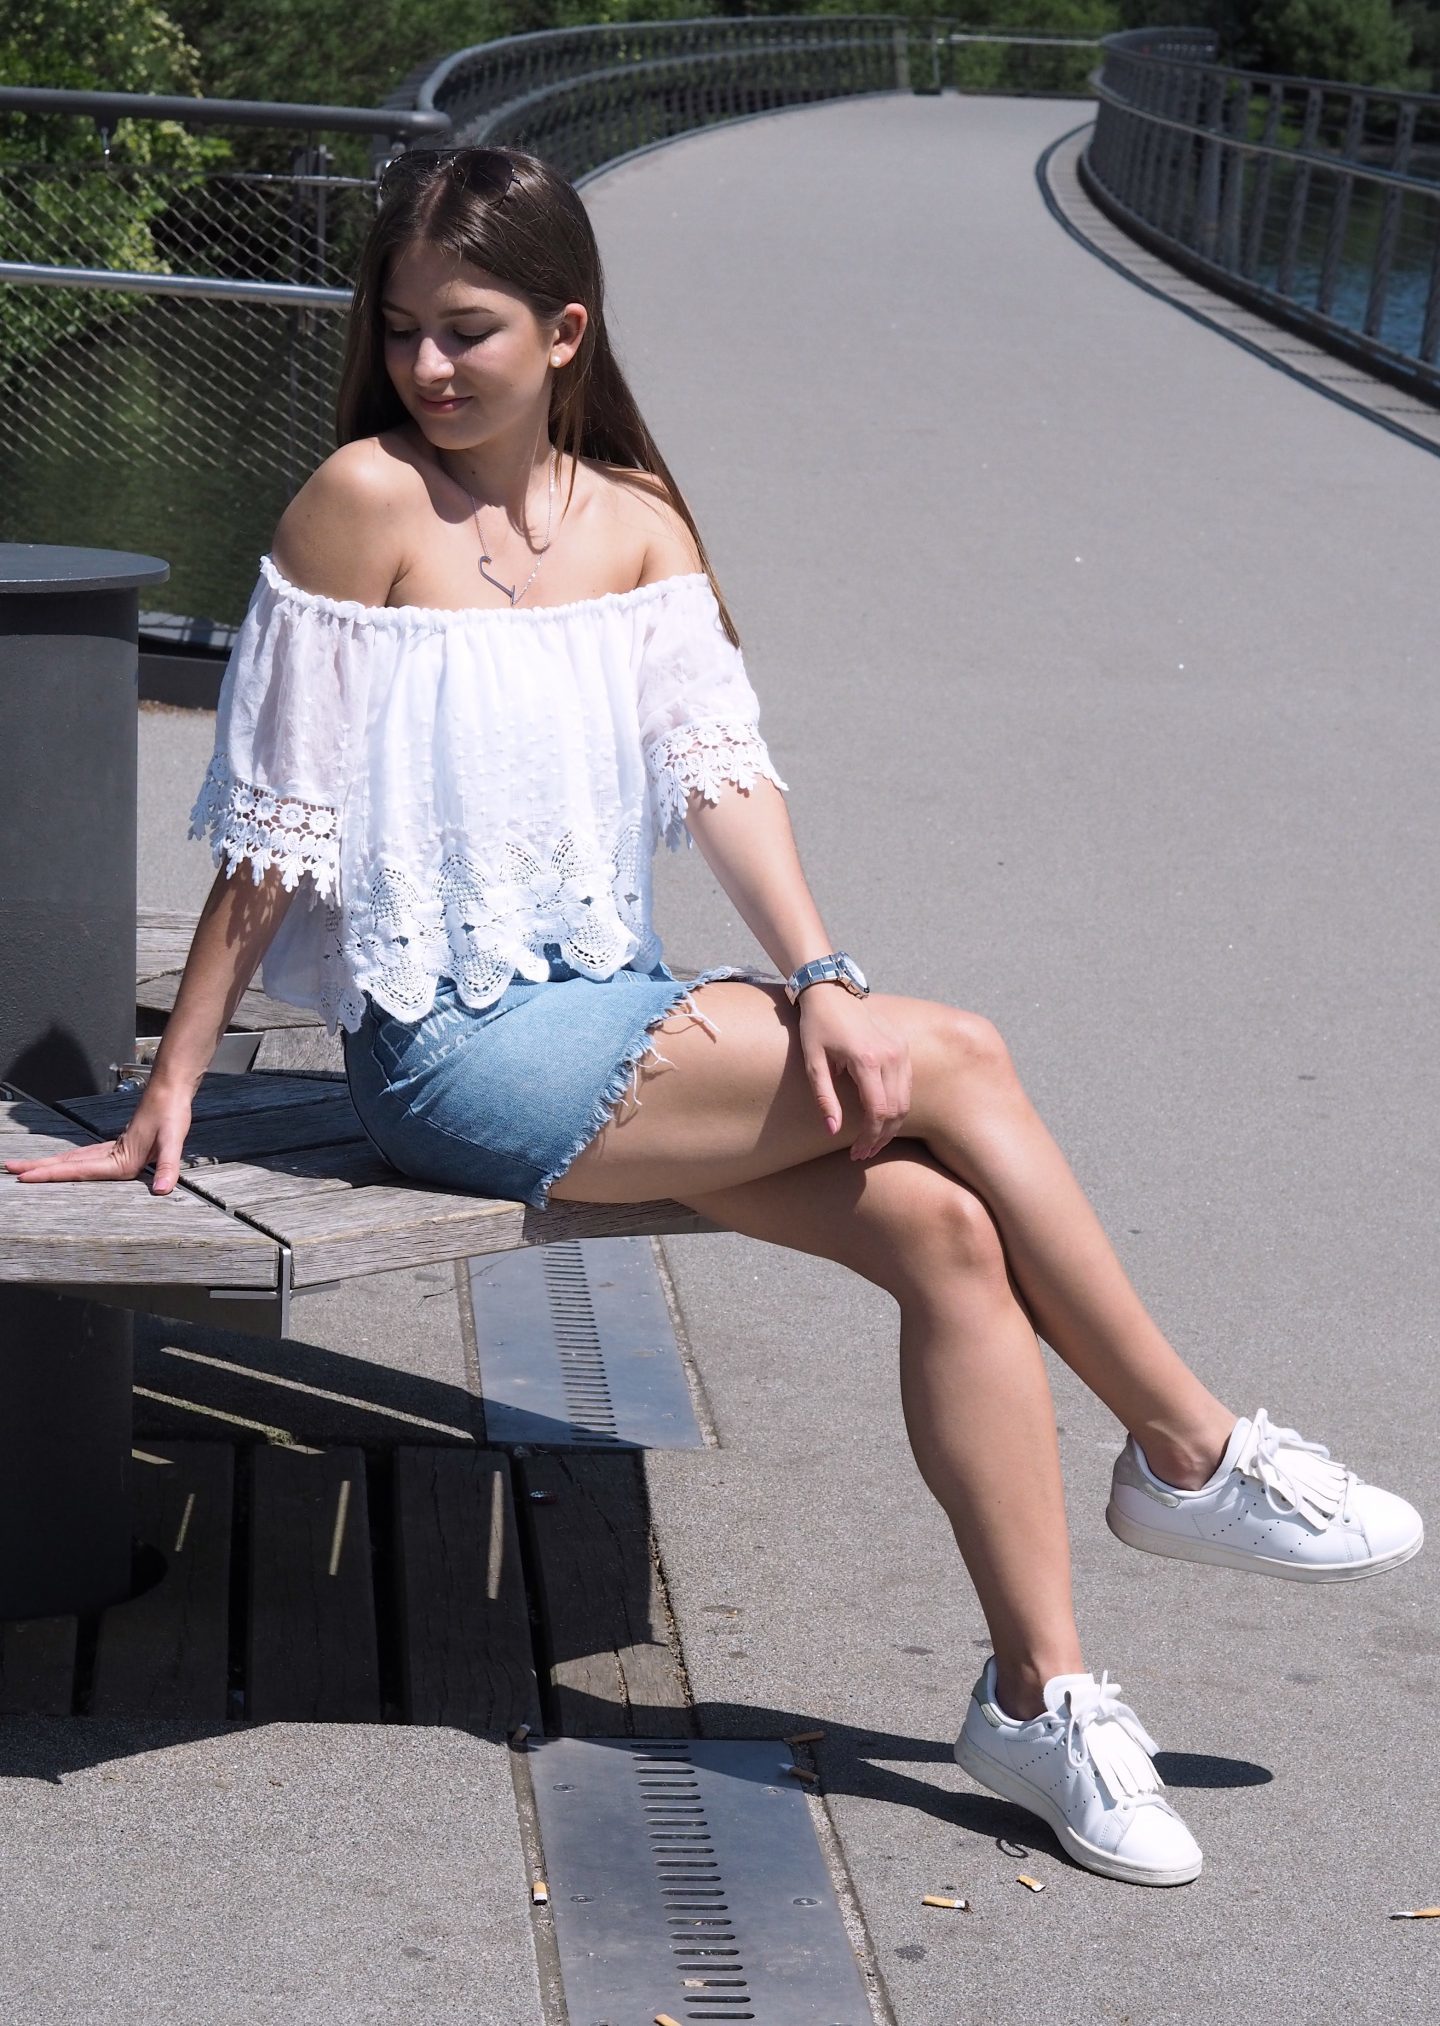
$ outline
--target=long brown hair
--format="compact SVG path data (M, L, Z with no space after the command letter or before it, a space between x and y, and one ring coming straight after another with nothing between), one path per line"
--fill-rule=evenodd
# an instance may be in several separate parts
M577 351L551 378L550 442L572 458L568 505L580 456L641 473L676 510L692 534L732 645L741 644L691 511L643 419L612 350L605 321L603 272L594 232L578 192L551 164L513 148L460 147L412 152L395 158L382 179L380 204L360 254L336 406L336 435L340 444L405 424L410 418L386 370L381 306L390 260L410 244L427 244L484 270L523 298L542 327L557 322L569 301L583 303L589 315Z

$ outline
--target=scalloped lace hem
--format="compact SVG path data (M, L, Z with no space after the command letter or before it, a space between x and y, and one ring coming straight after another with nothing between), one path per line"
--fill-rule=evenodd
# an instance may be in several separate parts
M286 795L233 776L222 757L213 757L191 813L188 836L208 841L215 865L225 862L227 876L233 876L244 859L251 862L253 882L260 885L268 869L280 867L282 888L293 892L307 873L312 879L309 906L339 898L339 818L335 808Z
M753 720L716 715L690 722L655 741L645 756L652 787L653 845L662 838L672 851L694 844L684 821L692 792L698 790L707 802L717 802L721 787L729 781L747 792L762 775L782 791L789 791L770 759L766 743Z

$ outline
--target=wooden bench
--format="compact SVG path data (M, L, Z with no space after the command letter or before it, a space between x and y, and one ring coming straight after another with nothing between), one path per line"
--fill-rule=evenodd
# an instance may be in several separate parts
M553 1201L548 1209L436 1189L399 1175L377 1152L357 1118L342 1072L229 1074L211 1071L197 1090L178 1183L170 1194L154 1195L147 1180L25 1185L7 1174L0 1220L0 1281L43 1285L48 1291L269 1337L292 1335L296 1301L350 1278L564 1239L716 1230L723 1228L672 1200L616 1206ZM44 1154L119 1134L139 1102L138 1089L42 1103L10 1084L0 1084L0 1159Z

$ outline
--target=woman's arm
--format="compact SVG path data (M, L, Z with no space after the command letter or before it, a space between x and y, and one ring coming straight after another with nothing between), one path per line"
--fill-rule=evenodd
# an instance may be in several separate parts
M786 979L801 965L835 949L804 877L784 795L763 775L746 792L727 782L713 804L698 793L691 794L685 823L701 852L756 938Z
M240 1001L299 889L284 890L279 866L271 866L257 884L246 866L230 877L222 866L202 907L175 1000L153 1062L149 1081L193 1098Z
M40 1158L14 1157L3 1162L19 1183L37 1183L138 1178L147 1166L154 1166L152 1193L170 1193L178 1180L194 1096L242 994L296 893L281 886L281 868L273 867L256 883L247 873L229 877L222 867L202 908L175 1001L146 1084L124 1130L112 1141L80 1145Z

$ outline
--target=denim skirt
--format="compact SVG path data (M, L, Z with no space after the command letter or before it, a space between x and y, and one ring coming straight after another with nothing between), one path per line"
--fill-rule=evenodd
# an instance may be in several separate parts
M638 1104L639 1064L647 1057L666 1062L646 1030L680 1006L714 1033L719 1031L688 997L691 988L713 979L751 976L746 970L723 965L680 980L663 961L643 972L626 967L598 980L576 972L549 943L550 978L536 982L515 977L494 1002L478 1010L461 1001L453 980L440 978L432 1011L410 1023L388 1013L367 996L358 1030L342 1030L347 1085L367 1137L394 1168L418 1182L546 1208L551 1185L609 1121L628 1084Z

